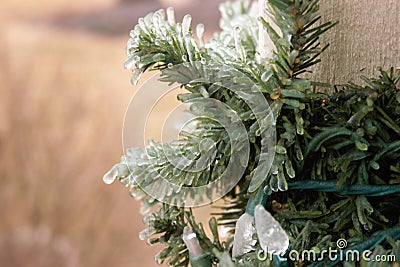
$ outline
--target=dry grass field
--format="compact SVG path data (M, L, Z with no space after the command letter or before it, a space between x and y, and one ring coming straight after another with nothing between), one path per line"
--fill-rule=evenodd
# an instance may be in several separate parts
M217 1L143 1L126 1L119 3L112 0L75 1L57 0L16 1L7 0L0 2L0 175L2 183L0 187L0 267L52 267L151 266L155 266L153 259L158 247L150 247L138 239L138 233L143 227L138 203L118 184L107 186L101 180L102 176L119 158L122 153L121 134L124 112L134 91L129 83L130 73L123 70L124 50L130 28L134 25L138 17L162 6L178 4L179 17L186 11L199 13L193 17L198 21L206 20L211 25L211 29L216 29Z

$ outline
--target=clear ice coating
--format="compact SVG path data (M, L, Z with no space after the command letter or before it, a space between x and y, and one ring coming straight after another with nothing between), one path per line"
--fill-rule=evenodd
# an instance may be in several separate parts
M254 250L254 245L256 244L256 240L253 239L253 235L257 232L253 225L254 217L247 213L244 213L238 220L236 223L234 239L233 244L232 257L234 258L247 253Z
M136 58L134 56L130 56L125 62L124 64L124 68L126 69L130 69L134 67L136 63Z
M125 177L129 175L130 173L129 169L126 164L118 163L119 164L114 165L110 171L106 173L103 177L103 182L108 185L113 183L116 179L118 177Z
M204 33L205 29L204 24L198 24L196 27L196 34L199 41L199 46L202 48L204 48Z
M131 83L131 84L135 86L138 82L142 74L142 70L136 68L132 70Z
M147 228L143 230L139 233L139 236L140 240L145 240L151 237L156 232L154 228L152 227L148 227L150 228Z
M172 7L168 7L166 11L167 11L167 18L168 22L171 26L175 24L175 18L174 9Z
M190 29L191 21L192 21L192 17L189 15L185 15L182 22L182 33L185 34L189 33Z
M241 29L238 25L236 28L235 26L234 38L236 51L237 51L239 55L241 60L244 61L246 60L246 53L244 48L241 42L241 36L240 38Z
M261 205L257 205L255 208L255 226L261 248L266 252L272 254L279 254L285 252L288 248L289 244L289 240L288 236L285 231L281 226L269 212Z
M113 183L116 179L118 175L118 168L116 168L115 165L112 169L103 176L103 181L104 183L109 185Z

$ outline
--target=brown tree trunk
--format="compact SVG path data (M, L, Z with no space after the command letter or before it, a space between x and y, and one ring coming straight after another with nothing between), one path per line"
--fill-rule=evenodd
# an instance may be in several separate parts
M339 20L339 24L322 36L321 41L321 45L330 44L330 47L325 51L321 57L322 62L314 68L312 76L313 80L335 84L342 84L349 81L358 82L359 75L373 76L379 66L386 70L392 67L400 67L400 0L321 0L320 3L322 22L331 21L335 22ZM264 29L260 29L260 53L262 57L267 57L271 47L269 39ZM267 7L266 0L259 0L260 5ZM262 17L266 17L265 8L260 8Z

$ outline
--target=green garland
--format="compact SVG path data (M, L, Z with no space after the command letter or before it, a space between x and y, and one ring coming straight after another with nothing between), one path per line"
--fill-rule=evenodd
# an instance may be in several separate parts
M374 249L375 253L396 255L400 260L400 92L399 88L400 70L391 69L387 72L381 70L378 78L362 78L366 85L350 84L332 87L332 93L327 94L321 83L304 78L303 74L320 61L319 56L327 47L320 47L319 37L336 24L330 22L320 23L318 0L269 0L271 17L280 30L280 35L261 17L262 22L275 46L272 58L261 62L256 50L258 43L258 20L250 14L255 2L240 0L222 5L222 31L205 45L203 38L204 25L197 25L197 38L193 35L189 15L180 23L176 23L171 9L157 11L140 20L132 32L127 48L128 56L126 68L134 68L132 82L136 83L143 71L160 70L163 82L179 84L189 92L177 98L192 105L191 113L198 115L207 112L214 116L221 116L221 112L208 108L206 99L217 99L227 105L239 116L245 127L250 141L249 163L238 185L224 197L225 203L208 222L213 237L207 237L202 224L196 222L191 210L157 202L142 191L139 184L157 185L159 174L153 171L152 166L168 180L183 187L193 187L210 183L226 170L232 151L227 134L222 127L209 120L199 120L196 132L185 134L179 142L168 144L150 143L145 151L131 149L105 177L117 178L129 188L132 195L142 200L147 228L141 234L141 239L149 239L149 244L160 243L166 247L156 256L157 262L177 266L186 266L191 262L193 266L299 266L337 266L338 261L329 262L329 258L317 263L305 262L280 262L276 259L261 261L256 254L261 248L256 234L251 251L232 260L231 253L235 223L244 214L253 215L255 206L261 204L272 214L289 236L290 248L301 252L305 250L321 251L336 246L336 240L344 237L352 248L359 250ZM173 155L179 162L179 155L189 156L207 138L211 138L216 145L215 156L210 168L199 174L192 174L178 169L166 161ZM259 95L254 91L261 91L276 119L276 154L269 173L257 172L257 163L262 166L264 136L270 126L259 120L256 116L267 116L265 110L253 110L248 106L259 104ZM182 239L185 227L191 227L204 254L193 257ZM231 229L227 240L220 241L218 225ZM231 67L222 71L222 65ZM208 195L199 195L197 201ZM171 194L165 192L164 197L168 198ZM223 88L234 88L230 92ZM151 153L151 158L144 156Z

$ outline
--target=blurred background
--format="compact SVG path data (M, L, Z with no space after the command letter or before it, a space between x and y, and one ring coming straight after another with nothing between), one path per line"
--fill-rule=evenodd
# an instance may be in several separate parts
M8 0L0 2L0 175L2 183L0 187L0 267L94 266L156 266L153 259L159 248L149 246L138 238L138 232L144 228L138 204L119 183L107 187L102 181L103 174L119 161L122 151L121 137L124 112L136 88L130 86L130 72L123 69L125 57L125 46L130 30L136 23L138 18L160 8L174 6L178 20L189 12L193 17L194 23L205 22L208 36L218 29L218 6L221 1L211 0L98 0L82 1L60 0L39 0L34 1Z

